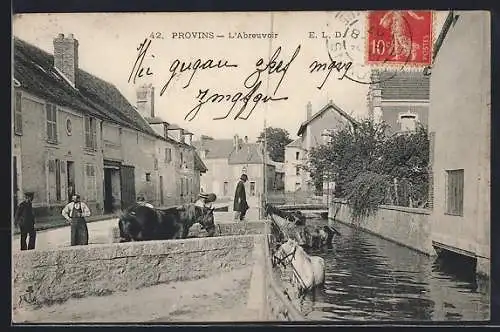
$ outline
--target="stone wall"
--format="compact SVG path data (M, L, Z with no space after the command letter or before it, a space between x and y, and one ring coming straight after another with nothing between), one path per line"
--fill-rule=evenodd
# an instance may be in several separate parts
M432 243L430 215L430 211L425 209L381 205L376 214L375 214L358 222L354 222L347 204L341 201L336 200L334 203L330 204L328 216L330 220L333 218L337 209L339 208L335 220L350 225L359 227L364 230L396 243L429 255L436 255Z
M13 308L44 305L65 301L72 297L83 297L109 294L118 291L124 291L175 281L201 278L252 264L252 252L256 238L252 235L221 237L167 241L155 241L71 247L48 250L41 250L17 252L13 254Z

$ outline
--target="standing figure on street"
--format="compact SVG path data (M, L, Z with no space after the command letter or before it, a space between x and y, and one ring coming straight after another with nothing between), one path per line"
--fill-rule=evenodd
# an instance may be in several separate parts
M71 227L71 246L80 245L88 245L88 230L86 222L85 217L89 217L91 214L90 210L86 204L80 201L80 195L75 193L72 197L72 202L66 205L62 211L63 217L70 223Z
M21 202L17 208L15 215L15 226L20 228L20 232L21 250L31 250L35 248L36 236L35 223L35 219L32 206L32 201L34 197L34 192L26 192L24 201ZM26 241L29 234L29 241L27 245Z
M249 208L246 198L245 186L244 185L248 178L246 174L242 174L238 183L236 187L234 201L233 209L235 212L234 220L239 221L243 221L245 217L246 212Z

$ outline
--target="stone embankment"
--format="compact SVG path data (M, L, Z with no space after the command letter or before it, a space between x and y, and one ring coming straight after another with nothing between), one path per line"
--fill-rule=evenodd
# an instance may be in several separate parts
M268 232L268 225L264 222L224 223L218 227L219 236L208 238L195 238L180 240L98 244L93 245L18 252L13 254L13 321L18 322L92 322L187 321L254 321L297 320L303 319L291 300L286 298L281 280L274 275L270 260Z

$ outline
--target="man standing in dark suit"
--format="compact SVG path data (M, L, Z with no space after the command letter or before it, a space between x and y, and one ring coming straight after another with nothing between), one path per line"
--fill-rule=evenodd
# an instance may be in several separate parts
M35 219L32 206L32 201L34 196L34 192L25 192L25 200L20 203L16 211L15 218L15 226L20 228L21 250L31 250L35 248L36 236L35 223ZM29 240L27 245L26 241L29 234Z
M246 195L244 183L248 180L247 174L242 174L238 183L236 187L234 201L233 210L236 212L234 217L236 221L243 221L245 217L246 212L249 208L248 204L246 200Z

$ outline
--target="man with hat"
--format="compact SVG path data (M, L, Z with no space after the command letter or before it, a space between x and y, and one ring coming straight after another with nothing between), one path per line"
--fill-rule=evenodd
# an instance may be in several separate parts
M25 199L19 205L16 211L15 216L15 226L20 228L21 250L31 250L35 248L36 236L35 223L35 219L32 206L32 201L34 197L34 192L25 192ZM27 245L26 241L29 234L29 240Z
M244 184L248 179L247 174L242 174L236 188L235 192L233 210L236 212L234 217L236 221L243 221L245 217L246 212L249 208L248 204L246 200L246 193Z
M63 217L70 223L71 227L71 246L80 245L88 245L88 230L86 222L85 217L89 217L91 214L90 210L85 203L80 201L80 194L73 194L72 198L72 202L66 205L62 211Z

